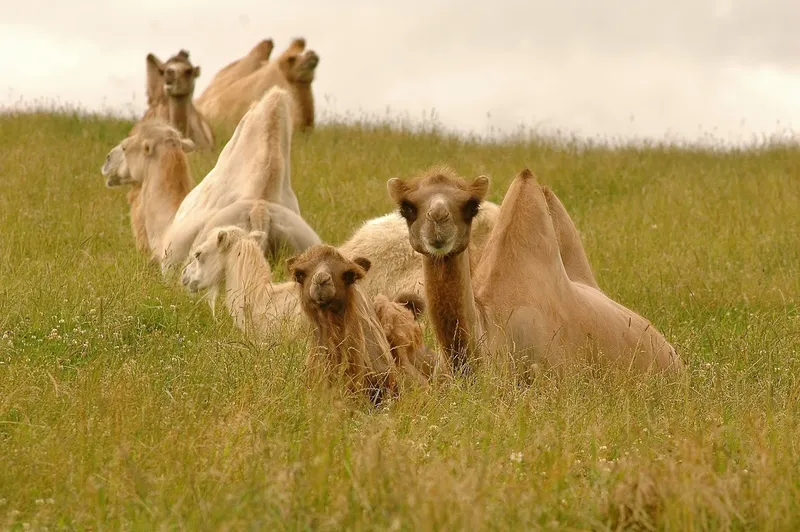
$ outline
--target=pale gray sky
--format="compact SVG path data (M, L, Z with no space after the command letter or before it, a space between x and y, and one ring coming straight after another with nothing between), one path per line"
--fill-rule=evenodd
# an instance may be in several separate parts
M77 103L88 109L144 110L144 56L150 51L164 59L185 47L203 71L197 85L198 95L220 67L246 52L260 39L272 37L278 54L294 36L304 36L321 57L314 89L320 115L360 113L406 115L415 120L435 109L439 121L448 128L487 134L492 127L511 132L520 125L575 132L583 136L674 138L694 140L710 130L717 138L735 141L800 127L800 0L571 0L467 2L446 0L407 0L403 2L304 0L258 2L239 0L82 0L79 4L52 0L35 0L4 5L0 31L0 106L41 99Z

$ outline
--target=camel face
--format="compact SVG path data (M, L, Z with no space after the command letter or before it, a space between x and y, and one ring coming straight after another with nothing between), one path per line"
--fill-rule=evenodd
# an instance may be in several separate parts
M309 84L314 81L316 67L319 65L319 57L314 51L310 50L303 54L291 55L286 58L286 65L284 69L284 73L287 79L291 83L300 83Z
M188 53L182 52L169 59L160 69L163 76L164 88L164 92L171 97L185 97L190 96L194 93L195 81L201 71L200 67L194 67L188 59Z
M128 167L123 144L126 142L124 141L112 149L108 154L104 163L101 169L101 173L106 179L106 187L112 188L135 182L131 177L130 171Z
M110 188L143 181L146 174L146 165L157 159L162 150L168 147L179 147L185 152L191 152L196 147L191 140L182 138L178 131L167 124L157 121L152 121L139 124L132 131L130 135L109 152L101 169L101 173L106 179L106 186Z
M480 206L488 190L489 179L484 176L478 176L471 184L459 178L448 168L433 168L425 175L406 182L394 177L388 181L387 186L390 195L398 206L400 215L407 221L409 233L409 242L414 250L429 257L443 258L463 252L469 244L472 221L478 213Z
M219 285L224 278L227 253L235 242L245 236L245 231L238 227L233 226L214 229L205 241L200 243L190 254L190 259L182 271L181 283L192 293Z
M292 277L301 287L302 293L301 297L303 304L312 308L338 314L342 313L347 306L348 296L348 288L364 276L370 267L370 260L363 258L357 258L352 261L348 260L333 247L325 245L319 245L311 248L301 255L289 259L287 263Z

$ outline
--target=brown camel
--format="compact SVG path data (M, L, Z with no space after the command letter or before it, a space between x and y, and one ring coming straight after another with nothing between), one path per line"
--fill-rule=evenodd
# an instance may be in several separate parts
M131 211L131 225L138 250L152 253L179 206L193 186L186 154L194 149L194 144L191 140L183 138L178 131L165 122L156 119L138 123L126 139L109 152L101 171L107 179L106 186L111 187L129 184L133 187L128 195Z
M274 48L274 44L272 39L265 39L252 48L248 54L243 57L232 62L223 68L216 74L202 94L195 101L196 107L203 108L205 102L216 98L232 83L256 71L268 61Z
M422 327L418 320L425 308L424 300L419 296L410 292L397 294L393 301L381 293L376 295L373 301L373 305L377 320L381 325L391 348L393 358L396 365L405 373L420 383L425 383L432 378L449 376L449 364L439 351L431 350L424 344Z
M148 54L146 58L148 109L140 122L155 119L160 119L170 124L186 138L191 139L199 149L213 150L215 140L211 128L192 102L196 78L201 74L200 66L194 67L189 59L189 52L183 50L169 59L166 63L162 63L154 54Z
M332 378L337 371L345 376L347 389L354 393L366 392L374 403L396 391L396 369L389 343L372 305L355 283L368 272L371 263L365 258L347 259L332 246L321 244L308 249L301 255L286 260L291 275L300 288L300 306L315 327L315 343L308 356L307 365L313 374L326 374Z
M682 371L682 363L672 347L649 321L611 299L598 289L573 279L568 274L547 198L548 194L528 170L521 171L512 183L501 205L497 220L473 274L471 269L469 249L472 222L488 190L490 179L481 175L469 183L446 167L436 167L409 182L394 178L387 183L389 193L407 222L410 243L423 257L424 282L429 311L438 339L454 369L461 371L471 359L484 355L511 354L511 360L525 372L540 366L559 367L585 353L591 360L603 363L613 362L644 371L651 369ZM570 247L581 245L578 239L570 242Z
M287 90L292 98L292 115L293 129L313 129L315 117L313 93L311 87L320 57L313 51L304 51L306 44L304 39L295 39L292 43L278 58L263 65L254 72L231 83L221 92L198 103L200 111L212 121L225 123L230 127L236 126L254 102L260 99L263 94L272 87L277 85Z

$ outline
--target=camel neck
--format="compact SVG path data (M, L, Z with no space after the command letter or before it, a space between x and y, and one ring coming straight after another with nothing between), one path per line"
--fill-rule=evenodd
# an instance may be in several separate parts
M187 95L183 96L171 96L168 101L169 123L179 131L183 137L190 138L189 123L189 108L191 104L191 97Z
M440 259L434 259L425 255L423 259L423 271L426 296L430 316L439 342L455 372L463 371L468 360L475 354L476 340L481 331L472 287L469 250L459 254Z
M292 85L292 94L296 109L296 120L294 125L296 129L303 130L314 126L315 118L314 100L310 83L293 82Z

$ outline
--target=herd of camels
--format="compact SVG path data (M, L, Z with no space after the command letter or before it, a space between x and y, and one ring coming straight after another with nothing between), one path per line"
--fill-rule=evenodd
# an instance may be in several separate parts
M129 135L110 151L101 170L108 187L127 185L134 244L157 264L166 280L179 281L191 293L203 292L214 313L220 295L235 325L255 340L271 335L314 338L306 363L311 374L378 401L416 383L421 385L473 372L490 360L507 361L519 377L548 368L558 370L574 360L640 372L682 373L685 367L673 347L649 321L607 296L597 284L574 223L556 194L525 168L515 177L500 205L487 201L488 176L465 180L447 166L434 167L412 179L389 178L386 189L398 210L366 222L338 247L324 244L303 217L291 181L290 152L293 131L314 128L314 103L311 87L320 57L296 38L281 55L272 60L273 41L265 40L218 72L202 95L193 101L194 85L200 71L184 49L164 63L150 53L146 59L148 110ZM212 150L216 142L209 123L236 124L213 169L194 187L187 154L196 149ZM296 254L286 262L290 280L274 283L270 263L284 247ZM420 318L425 313L435 332L438 348L426 346Z

